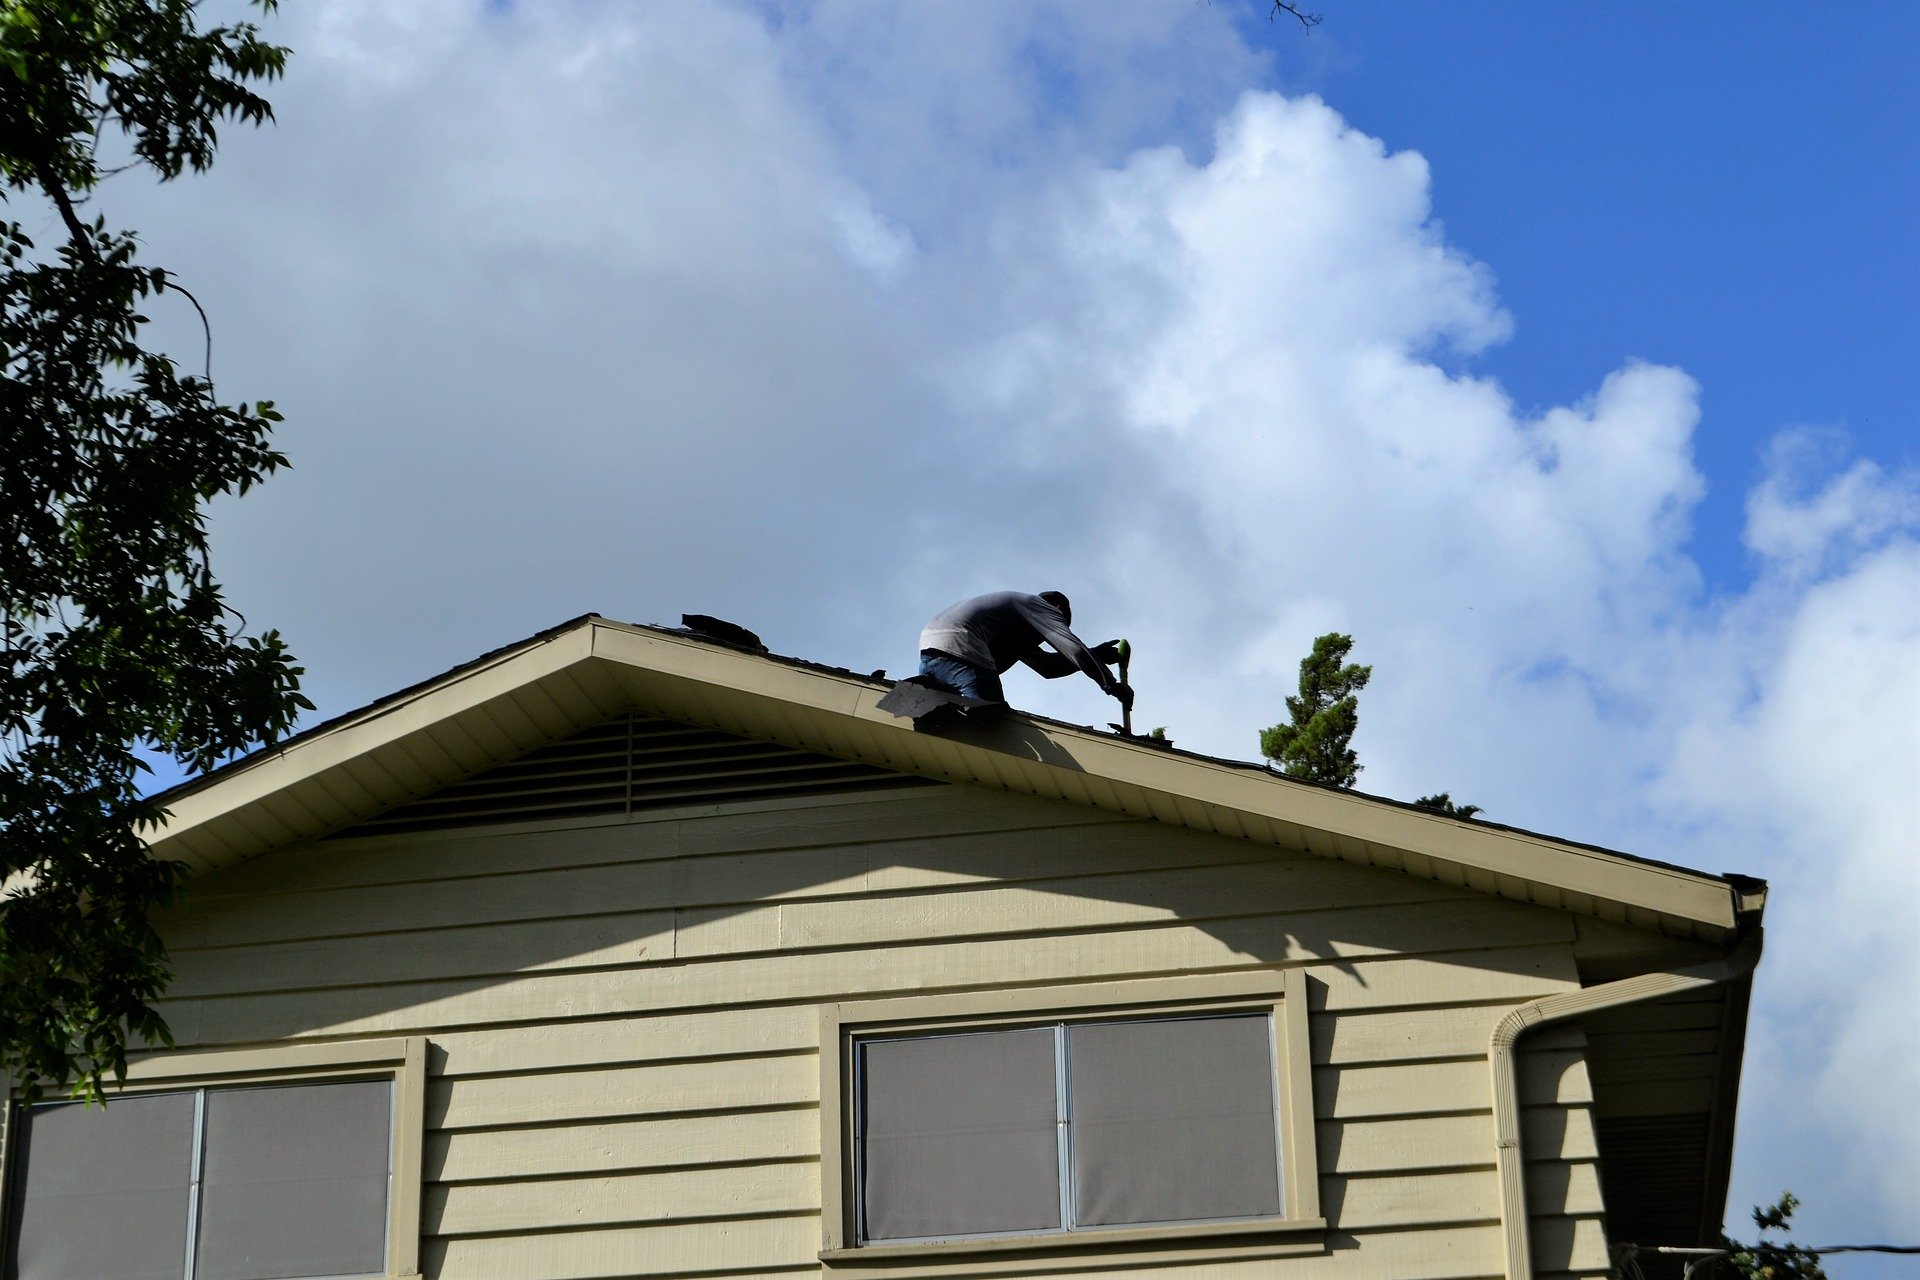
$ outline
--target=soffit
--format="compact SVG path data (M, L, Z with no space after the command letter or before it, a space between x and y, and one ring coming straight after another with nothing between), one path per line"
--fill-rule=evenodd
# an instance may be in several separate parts
M1725 1208L1751 981L1747 979L1690 991L1658 1001L1615 1008L1583 1019L1609 1239L1616 1243L1689 1246L1709 1244L1719 1236ZM1655 1267L1643 1256L1648 1275L1679 1276L1679 1265Z
M1053 798L1403 873L1635 926L1719 942L1733 927L1738 888L1724 879L1482 822L1463 822L1390 801L1299 782L1262 769L1129 742L1116 736L1015 714L987 725L926 734L876 708L888 682L732 648L687 634L588 616L293 738L163 797L172 815L150 840L155 853L205 870L345 826L628 709L924 776Z

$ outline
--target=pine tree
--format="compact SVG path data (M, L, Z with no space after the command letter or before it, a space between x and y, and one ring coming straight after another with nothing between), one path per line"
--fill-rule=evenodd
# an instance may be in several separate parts
M1419 797L1413 802L1415 806L1428 809L1449 816L1470 820L1483 811L1482 807L1470 804L1455 804L1447 791Z
M1345 663L1353 644L1352 636L1331 632L1315 638L1311 654L1300 663L1299 693L1286 699L1290 721L1260 731L1260 752L1291 777L1352 788L1361 769L1350 743L1357 726L1357 694L1370 680L1372 666Z

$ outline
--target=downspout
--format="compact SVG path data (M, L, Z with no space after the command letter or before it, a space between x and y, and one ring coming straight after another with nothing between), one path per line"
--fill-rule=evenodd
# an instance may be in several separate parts
M1744 931L1734 949L1719 959L1666 972L1646 974L1529 1002L1510 1011L1492 1033L1489 1058L1492 1075L1497 1168L1508 1280L1532 1280L1531 1246L1515 1067L1515 1046L1520 1037L1536 1027L1737 980L1753 972L1761 953L1763 930L1756 924Z

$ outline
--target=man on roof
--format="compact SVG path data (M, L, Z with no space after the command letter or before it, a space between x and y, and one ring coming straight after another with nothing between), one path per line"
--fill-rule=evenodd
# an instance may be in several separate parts
M963 600L941 611L926 626L920 635L921 672L969 697L1002 703L1006 702L999 677L1016 663L1023 663L1046 679L1056 679L1080 670L1128 707L1134 692L1108 671L1103 663L1119 661L1118 640L1089 648L1070 631L1071 606L1067 596L1057 590L1031 594L1003 591Z

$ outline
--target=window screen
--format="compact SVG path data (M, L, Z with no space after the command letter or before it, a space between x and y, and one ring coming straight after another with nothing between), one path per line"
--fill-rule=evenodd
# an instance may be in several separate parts
M1237 1017L1072 1025L1067 1030L1071 1093L1071 1138L1077 1225L1105 1226L1277 1215L1281 1208L1269 1018Z
M1062 1226L1054 1029L1042 1028L866 1042L862 1049L862 1200L866 1238L877 1241L1057 1230Z
M205 1144L194 1280L280 1280L287 1277L362 1275L381 1272L385 1265L388 1184L390 1087L387 1081L362 1082L216 1091L206 1095Z
M859 1042L855 1136L861 1239L870 1243L1275 1217L1283 1211L1271 1015L1258 1014L1062 1023L1039 1027L868 1040Z
M21 1110L18 1144L12 1152L5 1280L275 1280L381 1274L386 1269L392 1081L377 1080L120 1096L104 1108L55 1103Z
M176 1280L183 1275L189 1214L196 1098L192 1092L124 1097L105 1109L75 1103L40 1106L21 1111L17 1141L10 1163L13 1172L9 1224L8 1280L69 1280L112 1276L125 1280Z

